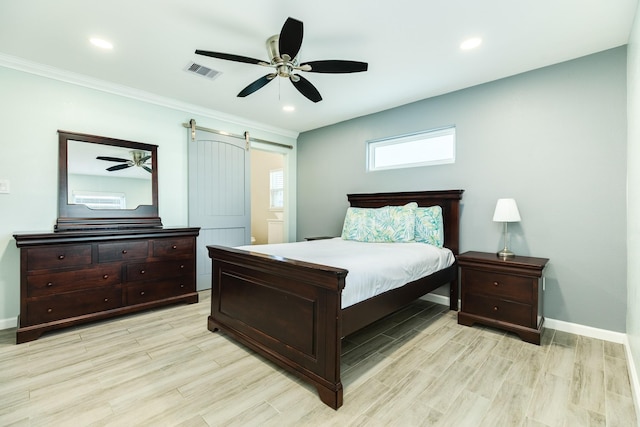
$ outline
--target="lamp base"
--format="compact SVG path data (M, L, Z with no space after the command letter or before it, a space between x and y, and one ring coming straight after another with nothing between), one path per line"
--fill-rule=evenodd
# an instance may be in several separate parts
M495 254L499 257L502 258L511 258L515 257L515 254L513 252L506 248L505 248Z

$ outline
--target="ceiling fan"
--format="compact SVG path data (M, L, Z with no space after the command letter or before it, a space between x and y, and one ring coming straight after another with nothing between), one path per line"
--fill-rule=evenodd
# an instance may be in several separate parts
M105 169L110 172L124 169L135 166L141 167L145 170L150 173L152 172L151 165L145 163L151 158L151 154L147 155L142 151L131 151L132 156L132 160L125 159L116 157L102 156L95 157L99 160L114 162L120 162L121 164L112 166Z
M264 86L278 76L288 78L299 92L314 103L323 100L317 89L306 79L294 71L300 71L322 73L350 73L367 71L369 65L365 62L342 60L328 60L312 61L300 64L297 56L301 46L303 37L303 22L289 17L285 22L279 35L272 36L266 40L267 51L270 58L269 62L239 55L200 50L195 50L196 54L233 61L264 66L274 68L274 72L267 74L253 82L243 89L237 96L246 97Z

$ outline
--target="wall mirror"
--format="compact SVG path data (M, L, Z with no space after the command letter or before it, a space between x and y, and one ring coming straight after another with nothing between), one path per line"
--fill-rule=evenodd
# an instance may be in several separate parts
M155 145L64 131L59 131L59 186L57 231L87 229L151 227L162 226L158 213L157 146Z

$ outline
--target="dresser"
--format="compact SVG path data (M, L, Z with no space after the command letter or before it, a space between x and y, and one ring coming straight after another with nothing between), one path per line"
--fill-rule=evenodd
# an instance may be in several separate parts
M519 256L506 259L497 257L495 253L467 252L458 256L458 264L460 268L460 278L462 307L458 315L458 323L469 326L478 323L510 331L519 335L524 341L539 344L544 321L543 312L543 271L549 259Z
M194 303L198 301L195 278L196 239L200 228L159 228L67 231L45 233L17 233L13 235L20 250L20 313L16 340L18 344L39 338L44 332L175 303Z

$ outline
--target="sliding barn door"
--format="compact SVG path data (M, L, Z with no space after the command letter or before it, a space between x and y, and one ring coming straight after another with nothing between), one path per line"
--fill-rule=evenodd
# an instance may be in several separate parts
M201 228L197 243L197 290L211 288L211 264L206 247L213 244L217 245L234 246L249 244L251 235L250 224L250 153L244 140L200 130L196 130L196 137L194 142L189 131L188 169L189 173L189 226L196 226Z

